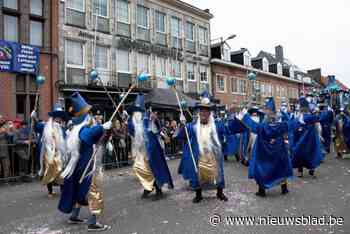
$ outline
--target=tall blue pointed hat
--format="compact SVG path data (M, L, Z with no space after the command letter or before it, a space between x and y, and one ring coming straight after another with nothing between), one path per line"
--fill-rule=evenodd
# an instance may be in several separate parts
M212 102L211 104L210 95L208 91L209 90L205 90L201 93L200 98L200 102L196 104L196 108L201 109L207 109L214 110L215 108L215 106Z
M76 118L77 117L83 116L89 112L92 107L92 106L88 104L85 100L80 94L79 92L75 92L70 96L71 104L72 105L69 109L69 112L73 114Z
M275 102L273 97L268 97L270 98L266 98L265 103L265 108L270 110L274 113L276 113L276 107Z
M140 93L139 93L136 98L134 104L128 108L128 111L131 112L144 112L146 111L145 106L145 99L144 94Z
M57 102L54 106L53 110L50 112L48 112L48 115L53 118L62 118L63 120L67 120L69 119L68 114L64 109L60 102Z

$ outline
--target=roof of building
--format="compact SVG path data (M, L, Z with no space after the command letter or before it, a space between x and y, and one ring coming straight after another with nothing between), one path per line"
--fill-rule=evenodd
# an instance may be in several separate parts
M203 10L195 6L180 0L162 0L165 2L172 5L180 8L184 8L189 11L200 16L205 18L209 20L213 18L214 17L213 14L210 13L209 9L207 9Z
M241 48L240 50L234 51L231 52L230 55L236 55L245 53L247 50L249 53L249 50L245 48Z

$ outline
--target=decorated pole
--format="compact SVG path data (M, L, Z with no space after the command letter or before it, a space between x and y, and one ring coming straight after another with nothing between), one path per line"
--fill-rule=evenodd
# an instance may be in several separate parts
M129 89L125 95L123 96L122 100L121 100L116 108L115 112L113 114L110 119L110 121L113 120L113 119L118 112L120 108L132 90L135 88L136 84L132 84L134 85L131 85ZM141 73L138 77L138 81L145 81L149 80L150 77L151 76L145 73Z
M97 71L93 69L90 73L89 76L92 82L96 81L100 82L104 90L112 103L115 109L116 107L117 109L117 106L110 93L102 81Z
M182 105L180 101L178 93L176 89L176 80L172 77L168 77L166 81L168 85L168 86L172 88L176 96L181 115L184 116L183 111ZM190 140L188 130L186 125L185 123L184 129L185 127L185 132L187 141L190 151L191 156L195 170L196 173L198 173L198 170L196 162L194 158L194 156L191 143Z
M135 84L132 84L127 93L123 96L122 100L121 100L116 108L115 112L114 112L109 121L112 121L122 105L128 96L135 86ZM94 153L90 159L79 181L80 185L86 176L88 170L92 162L96 160L95 159L97 155L97 148ZM147 74L143 73L138 76L138 81L146 81L148 80L150 76Z
M36 93L34 108L35 113L37 110L38 103L39 99L40 88L44 85L46 78L43 76L42 75L38 75L36 78L35 82L37 86ZM28 147L28 159L32 155L32 160L31 171L32 176L34 176L34 155L35 154L31 154L31 146L33 138L34 124L34 122L32 118L31 122L29 138Z

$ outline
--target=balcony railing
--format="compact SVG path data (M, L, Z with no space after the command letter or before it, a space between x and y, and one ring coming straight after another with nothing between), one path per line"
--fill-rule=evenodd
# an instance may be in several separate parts
M199 51L200 55L207 56L209 55L208 48L208 46L206 45L200 44L199 49Z
M186 40L186 50L189 52L195 53L196 51L195 42L193 41Z
M117 35L121 36L130 37L131 37L130 26L130 24L128 24L121 22L117 22Z
M166 38L166 34L164 33L157 32L156 35L156 43L160 45L166 46L167 44Z
M137 27L137 39L145 41L150 41L150 31L151 30L147 29L141 27Z
M84 28L86 24L86 19L85 14L86 13L75 10L67 8L66 9L66 24L72 25Z

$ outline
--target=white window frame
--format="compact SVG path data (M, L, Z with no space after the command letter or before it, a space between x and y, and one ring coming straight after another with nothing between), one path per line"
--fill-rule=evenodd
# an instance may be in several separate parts
M128 9L128 21L126 22L122 21L118 19L118 6L119 2L123 2L123 1L123 0L116 0L116 8L115 12L116 16L116 21L119 22L127 24L130 24L130 16L131 18L130 13L131 13L130 8L130 4L128 0L125 0L124 3L125 1L126 2L128 6L127 11Z
M96 67L96 55L95 53L94 63L97 70L104 71L109 71L110 69L110 47L103 45L98 45L97 43L96 47L103 47L107 49L107 68L102 68Z
M281 76L283 76L283 67L281 63L277 63L277 74Z
M199 71L200 83L207 84L209 83L209 67L204 65L199 65ZM207 73L206 81L202 81L202 77L201 73L202 75L201 69L202 67L206 68L206 75Z
M29 33L30 35L29 36L30 44L38 47L43 47L44 45L44 23L42 21L30 20L30 33ZM37 23L41 25L41 45L34 44L33 45L31 41L32 39L32 22L35 23Z
M151 56L149 54L141 53L137 53L137 72L138 74L136 75L140 75L143 72L147 72L145 73L150 74L151 70ZM139 61L140 57L139 56L141 55L148 56L147 67L148 65L148 71L140 71L139 68Z
M185 37L187 41L194 42L196 38L195 35L195 30L196 26L193 22L187 21L186 22L186 26ZM187 28L190 23L193 27L193 31L192 34L193 39L188 39L187 36Z
M247 51L246 50L243 54L244 60L244 66L251 66L251 56L249 52Z
M186 77L188 82L197 82L196 75L196 65L197 67L196 63L188 62L186 65ZM188 79L188 66L189 64L193 65L193 75L194 79Z
M42 0L40 0L41 4L41 14L37 14L32 12L32 8L33 10L32 5L32 0L30 0L30 14L41 16L43 16L44 11L43 7L44 9L44 1Z
M215 83L216 87L216 92L219 93L226 93L227 91L227 76L223 74L216 74L216 85ZM219 80L218 78L222 78L224 82L224 90L222 90L220 89Z
M208 46L209 44L209 34L208 30L209 31L207 27L202 26L198 26L198 40L200 45L203 45ZM201 39L202 39L200 35L201 34L201 30L203 30L204 34L203 37L204 35L203 40L204 40L202 43Z
M4 18L3 22L4 28L3 30L4 34L5 34L6 34L5 29L6 31L5 25L8 25L4 23L5 22L5 18L8 17L16 18L17 21L16 28L17 26L16 39L15 41L14 39L13 42L19 42L20 38L20 27L19 22L20 24L20 18L17 16L15 16L7 14L3 14L3 20ZM6 36L4 35L4 39L7 40L12 41L12 40L6 39L5 38Z
M171 16L170 29L170 34L171 36L176 38L178 39L182 39L182 28L183 30L182 24L181 26L182 21L179 17L173 16ZM173 19L177 19L179 23L179 35L174 35L173 32Z
M156 33L166 34L167 30L167 17L166 13L165 13L161 11L155 10L155 14L154 12L155 18L154 16L155 24L155 29ZM160 14L164 16L164 31L159 31L157 28L157 24L156 22L157 18L157 14Z
M85 69L86 64L85 57L85 46L86 46L84 42L77 40L66 38L65 41L65 51L67 51L67 43L68 45L67 41L70 41L82 44L83 56L83 64L81 65L77 65L69 64L68 61L67 56L67 52L65 52L65 61L66 67L73 68L81 69Z
M175 78L177 80L183 80L182 77L182 63L180 61L176 60L171 60L171 73ZM173 67L175 63L178 63L180 71L180 75L179 78L176 74L174 67Z
M87 12L86 11L86 0L80 0L83 1L83 10L71 7L68 6L68 4L66 4L66 8L76 11L83 13Z
M156 66L155 64L156 70L156 76L160 78L165 78L167 76L168 72L167 73L168 62L167 58L162 57L158 56L155 56L155 60ZM158 66L158 62L161 66L164 65L165 73L165 74L159 74L157 70ZM162 62L161 61L166 63L163 64L159 63ZM162 71L160 72L162 73Z
M133 73L131 71L131 52L128 50L116 49L115 52L116 59L116 63L117 73L124 73L129 74ZM128 61L129 71L119 70L118 61L117 63L118 59L118 51L127 51L128 53Z
M150 30L150 8L144 6L139 4L137 4L136 7L136 23L137 27L147 30ZM139 25L137 21L139 20L137 20L138 18L138 8L140 7L144 7L142 8L147 9L147 27L142 26L144 25Z
M108 19L110 14L109 12L110 6L109 0L105 0L107 4L107 11L106 9L107 16L102 15L98 14L96 14L94 13L94 9L92 9L93 14L94 16L98 15L96 16L106 19ZM92 8L94 5L94 1L104 1L102 0L92 0Z
M269 72L269 62L268 61L265 57L262 59L263 71L268 72Z

